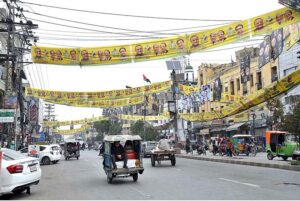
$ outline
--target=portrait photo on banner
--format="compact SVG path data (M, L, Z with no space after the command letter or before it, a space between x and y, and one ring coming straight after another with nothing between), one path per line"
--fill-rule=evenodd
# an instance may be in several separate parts
M264 66L266 64L270 62L271 48L270 36L265 36L264 41L260 43L259 50L258 69L259 68L260 68Z
M250 79L250 64L251 56L250 54L246 54L245 56L240 59L240 69L241 83L245 83L249 81Z
M214 80L213 85L213 101L220 101L221 97L222 89L222 85L220 77L218 77L218 78Z
M271 40L271 58L274 60L280 55L283 49L283 39L282 41L283 33L283 29L281 28L272 32L270 40Z

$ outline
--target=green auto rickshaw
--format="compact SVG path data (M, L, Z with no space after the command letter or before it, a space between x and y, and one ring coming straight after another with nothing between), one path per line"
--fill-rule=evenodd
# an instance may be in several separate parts
M270 161L271 160L275 157L282 157L284 161L288 159L288 157L292 157L294 159L300 159L299 144L296 140L296 139L295 135L282 131L266 131L266 145L267 157Z

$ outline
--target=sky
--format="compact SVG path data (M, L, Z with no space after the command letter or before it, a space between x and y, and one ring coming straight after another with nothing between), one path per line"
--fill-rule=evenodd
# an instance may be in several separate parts
M157 0L148 1L132 0L123 1L69 0L23 0L23 2L85 10L109 13L157 17L179 18L188 20L172 20L121 16L72 11L19 3L24 10L24 15L40 27L33 32L40 37L36 45L42 46L61 47L95 47L100 46L128 44L138 40L119 40L125 37L111 33L90 33L89 29L121 33L127 32L116 28L147 31L153 32L172 29L172 32L194 32L202 30L209 25L221 26L223 24L246 19L284 7L275 0L216 0L212 1L206 0L165 1ZM143 73L153 82L165 81L170 79L170 71L168 71L165 63L166 59L126 64L86 67L33 64L26 67L27 77L32 87L50 90L71 91L103 91L117 89L125 89L126 84L132 87L147 85L143 78ZM192 54L188 57L196 75L198 67L201 63L229 63L232 57L235 61L235 51L253 43L248 42L218 48L211 51ZM79 108L56 105L56 120L71 120L101 116L101 109L95 108ZM53 17L83 22L78 24L55 19ZM65 26L52 25L48 22L64 24ZM92 42L88 40L90 35L94 35ZM102 28L105 26L114 27L115 29ZM66 26L75 26L81 29L70 28ZM40 16L40 14L51 16L52 18ZM231 50L222 50L225 48L232 48ZM69 40L71 36L76 40ZM98 38L95 40L96 34Z

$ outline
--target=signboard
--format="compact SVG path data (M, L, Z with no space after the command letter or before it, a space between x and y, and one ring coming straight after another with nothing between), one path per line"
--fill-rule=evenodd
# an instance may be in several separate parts
M14 120L15 110L13 109L0 109L0 122L3 123L9 123L14 122Z

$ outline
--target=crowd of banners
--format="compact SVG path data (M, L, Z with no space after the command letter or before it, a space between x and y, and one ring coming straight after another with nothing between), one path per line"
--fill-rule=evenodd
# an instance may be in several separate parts
M165 114L158 116L148 116L134 115L130 115L120 114L119 113L118 118L122 120L137 121L141 120L150 121L166 120L170 119L169 114Z
M62 135L72 135L78 133L83 132L92 127L90 126L92 125L82 125L80 128L76 129L63 130L59 129L52 129L52 132L55 133Z
M278 10L262 15L238 22L212 29L168 38L142 42L133 44L102 47L84 48L86 47L76 48L42 47L38 46L32 47L32 59L34 63L39 63L65 65L95 65L118 64L166 58L173 58L182 55L188 54L205 50L232 43L242 39L250 38L250 35L257 35L268 34L275 30L282 28L286 26L300 21L300 13L294 11L288 8L283 8ZM250 21L250 25L248 25L248 21Z
M300 37L299 30L300 23L295 23L274 31L269 36L265 36L264 41L260 44L259 49L260 47L259 52L258 67L260 68L271 61L271 59L275 60L281 53L283 51L284 41L285 43L285 49L287 50L291 48L295 43L299 41Z
M70 125L85 124L95 122L97 121L108 120L108 117L100 116L98 117L88 118L77 120L61 121L44 121L43 123L44 127L50 127L63 126Z
M264 89L259 90L255 95L251 95L240 101L235 101L231 103L227 106L218 111L207 112L197 113L179 113L179 117L185 120L190 121L210 121L215 119L219 119L237 114L262 103L283 93L294 87L300 83L300 68L298 70L285 77L279 81L273 83L268 87Z
M54 104L67 105L67 106L84 107L106 108L112 108L126 106L134 105L143 103L145 99L144 96L139 96L141 97L135 97L122 99L108 100L89 101L71 100L51 100L45 99L44 101Z
M140 96L149 94L162 92L170 89L173 81L169 81L159 82L144 86L133 88L117 90L104 91L94 92L75 92L57 91L45 90L33 88L26 88L25 94L28 96L34 97L46 100L59 101L91 101L106 100L121 99Z

